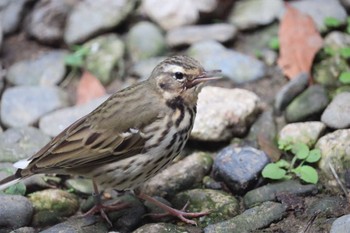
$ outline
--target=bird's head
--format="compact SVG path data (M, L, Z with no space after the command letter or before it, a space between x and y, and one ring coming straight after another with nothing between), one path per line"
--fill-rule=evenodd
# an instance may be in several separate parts
M150 81L154 83L157 89L163 96L167 100L173 99L180 96L183 100L189 104L196 104L199 91L200 91L201 84L209 80L219 79L219 70L205 71L204 69L198 61L190 57L183 55L176 55L168 58L155 67L151 74Z

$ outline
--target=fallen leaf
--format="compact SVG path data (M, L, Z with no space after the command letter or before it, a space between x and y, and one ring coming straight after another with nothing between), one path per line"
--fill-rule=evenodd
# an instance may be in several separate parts
M318 31L314 22L311 17L286 4L286 11L281 21L279 30L280 50L280 56L278 60L278 64L282 69L284 74L291 79L303 72L310 74L311 69L314 58L317 52L323 46L323 41Z
M100 97L106 94L105 88L103 86L97 78L89 72L88 71L84 71L78 85L77 90L76 103L77 105L86 103L92 100L93 99Z

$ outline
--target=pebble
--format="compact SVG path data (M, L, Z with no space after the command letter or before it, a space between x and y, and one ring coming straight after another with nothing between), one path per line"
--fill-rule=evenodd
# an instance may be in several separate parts
M201 182L204 176L210 171L213 161L210 155L205 153L198 152L190 155L186 157L178 162L173 164L159 173L148 181L142 188L142 192L152 196L162 196L162 197L175 195L176 193L187 189L191 187L195 184Z
M277 93L275 97L274 105L274 109L279 116L286 107L295 97L301 93L307 88L308 84L308 79L309 75L306 73L301 73L301 74L292 79L280 89Z
M288 106L285 113L285 117L288 122L294 122L301 121L318 116L327 106L329 102L328 96L324 87L320 85L313 85L307 89L293 100Z
M44 190L35 192L30 194L29 198L33 205L34 209L34 214L32 222L33 226L43 226L53 224L59 222L62 217L67 217L72 215L76 213L79 208L79 202L77 196L71 193L58 189L46 189Z
M64 35L64 41L68 44L74 44L78 43L83 42L100 32L108 30L116 27L130 14L134 7L136 1L132 0L102 0L98 1L92 0L84 0L78 2L68 17L66 24Z
M290 145L298 143L303 143L307 144L310 148L314 147L317 141L323 134L326 128L326 126L324 123L316 121L311 121L307 122L291 123L284 126L279 133L278 138L278 140Z
M350 36L349 34L338 31L332 31L325 36L324 41L324 45L322 45L326 48L327 47L332 49L336 51L343 48L348 47L350 46Z
M33 124L38 121L40 117L54 110L64 107L68 106L68 97L66 93L61 89L57 87L50 87L28 86L18 86L6 89L2 96L1 105L1 110L0 114L2 123L7 127L20 127L29 125Z
M350 226L350 214L348 214L343 216L342 216L338 218L334 221L330 230L330 233L348 233Z
M19 228L10 232L11 233L36 233L36 232L35 228L31 227L23 227Z
M11 0L2 0L0 3L0 22L1 22L4 35L7 35L13 33L17 30L22 19L25 7L25 4L29 1L27 0L15 0L17 1Z
M7 74L6 79L9 82L14 85L49 86L53 86L61 82L64 77L66 73L66 68L64 59L68 52L61 50L53 50L42 55L34 59L25 60L17 62L10 67Z
M316 200L311 203L305 213L309 216L317 215L319 218L324 217L329 218L334 217L338 217L347 213L349 213L349 206L346 199L338 196L332 196L328 197L324 197Z
M217 8L218 2L215 0L207 0L203 1L191 0L186 1L178 0L164 0L161 5L157 0L142 0L141 9L145 14L164 29L167 30L179 27L181 26L194 24L199 18L199 12L203 12L207 13L211 12Z
M65 186L69 189L73 189L74 191L74 192L82 194L91 195L94 191L93 184L91 179L79 178L72 178L65 181Z
M321 117L321 121L325 123L328 127L336 129L349 128L350 126L350 92L345 92L339 94L335 96L331 102L327 107L323 113Z
M135 62L131 69L130 73L139 77L140 77L140 80L146 80L151 74L154 68L161 62L167 58L162 56L160 57L154 57L138 61Z
M247 207L251 207L257 205L266 201L274 201L277 195L281 193L287 193L299 195L303 195L314 194L318 191L316 186L312 184L302 185L297 181L293 180L290 180L277 183L265 185L247 192L243 198L244 204Z
M131 27L128 33L126 43L129 54L134 62L135 61L141 60L157 56L163 55L166 50L166 43L165 38L160 29L154 24L146 21L142 21Z
M39 125L40 130L46 134L52 137L56 136L66 128L77 120L91 112L108 98L108 96L104 96L93 100L85 104L61 109L54 111L40 118ZM52 124L53 121L56 124Z
M239 214L239 201L233 196L229 194L222 191L207 189L192 189L179 193L173 198L171 202L175 207L180 209L185 206L187 202L189 203L186 209L187 212L196 212L209 211L209 214L202 217L196 219L200 226L205 226L226 220L231 218Z
M347 162L350 155L350 129L341 129L327 134L319 139L315 147L321 150L321 159L319 162L319 169L326 175L328 179L327 181L329 185L338 187L338 185L334 178L334 176L330 169L331 164L335 170L336 174L340 177L340 179L344 184L344 175L350 168Z
M4 195L0 194L0 232L8 232L15 229L25 226L29 225L32 217L33 211L33 207L30 201L25 197L17 195Z
M86 57L84 67L94 75L100 80L102 84L107 84L114 80L119 75L115 75L119 70L119 74L123 72L123 59L125 48L123 41L115 34L107 34L100 36L93 39L83 45L89 48L89 52Z
M222 71L222 75L228 78L234 82L238 84L256 80L263 78L266 74L266 68L264 63L251 56L246 55L235 51L231 49L227 49L222 45L218 42L210 40L206 41L202 41L195 43L187 50L187 54L198 60L203 66L207 70L212 70L219 69Z
M249 91L241 89L231 89L207 86L202 89L199 95L197 110L197 114L191 134L191 139L206 141L223 141L228 140L234 136L240 136L244 135L256 118L260 110L260 100L258 96Z
M51 45L60 43L63 39L64 30L65 26L66 19L69 14L78 1L76 0L68 0L60 1L51 0L47 1L38 1L35 6L30 16L26 25L26 32L32 37L33 37L42 43Z
M305 0L301 1L291 2L290 5L303 13L305 13L311 16L315 23L317 27L320 31L326 31L326 27L324 23L326 18L332 17L333 18L337 19L340 23L345 24L347 19L347 14L344 8L340 3L338 0L320 0L316 1L312 0Z
M339 81L339 77L342 72L349 72L350 69L348 65L346 60L340 56L332 56L327 58L326 58L321 61L315 65L314 79L317 83L327 87L331 87L332 88L340 86L341 84Z
M55 233L59 232L70 233L83 233L104 232L108 232L108 227L106 223L102 221L98 221L94 218L86 218L76 217L74 218L69 218L68 220L41 231L41 233Z
M204 228L204 233L215 233L238 232L253 232L259 229L269 226L271 223L281 219L286 213L286 207L280 203L270 202L265 202L260 205L252 208L245 211L241 214L235 217L225 221L210 225Z
M190 45L197 42L205 40L215 40L222 43L231 40L235 37L237 31L236 27L230 24L224 23L216 23L218 24L201 25L185 26L172 29L167 32L166 39L168 46L174 47L184 45Z
M178 233L189 233L191 232L187 230L185 226L173 225L175 224L167 223L149 223L140 227L131 233L161 233L165 232Z
M214 160L213 171L215 177L224 181L227 186L231 190L236 193L240 193L245 191L252 186L257 183L260 173L265 166L270 160L268 156L264 152L251 147L236 148L232 146L228 146L220 151L218 153Z
M23 127L19 128L11 128L0 134L0 162L15 162L19 160L27 158L32 155L38 151L50 141L50 138L39 130L35 128L31 127Z
M229 21L240 29L250 29L255 28L258 26L268 25L278 18L284 8L284 4L282 0L247 0L245 1L237 2L234 7L229 17Z

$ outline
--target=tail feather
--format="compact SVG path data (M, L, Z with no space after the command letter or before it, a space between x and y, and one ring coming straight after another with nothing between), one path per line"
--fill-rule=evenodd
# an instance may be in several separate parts
M4 179L0 181L0 191L3 190L4 190L10 186L15 184L19 182L20 180L24 178L20 173L20 169L13 175L9 176Z

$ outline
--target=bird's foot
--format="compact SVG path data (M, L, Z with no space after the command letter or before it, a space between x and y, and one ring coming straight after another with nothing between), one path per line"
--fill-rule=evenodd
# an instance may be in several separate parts
M156 218L161 218L167 216L174 216L178 218L182 221L188 224L197 225L197 223L193 220L188 219L187 217L192 218L194 218L204 216L209 214L209 211L197 212L192 213L186 212L185 211L189 203L187 202L186 204L181 210L175 209L161 202L150 196L141 193L137 196L142 199L150 202L156 205L167 212L168 213L154 214L149 214L149 216Z

